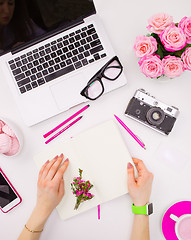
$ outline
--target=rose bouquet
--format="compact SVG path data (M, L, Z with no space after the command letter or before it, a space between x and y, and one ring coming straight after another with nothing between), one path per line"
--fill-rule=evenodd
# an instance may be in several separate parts
M92 199L95 196L89 192L90 190L93 186L90 182L91 181L86 181L82 180L82 174L83 170L79 169L79 177L77 177L73 179L73 183L71 183L71 188L73 192L77 199L76 198L76 203L74 209L75 210L77 210L80 204L85 201Z
M151 17L148 21L149 25L147 27L150 33L146 36L138 36L134 45L136 56L140 58L139 63L140 68L142 72L148 77L153 78L158 78L162 76L166 76L172 78L180 76L184 70L191 70L191 17L183 17L179 23L173 23L173 17L168 15L164 13L160 13Z

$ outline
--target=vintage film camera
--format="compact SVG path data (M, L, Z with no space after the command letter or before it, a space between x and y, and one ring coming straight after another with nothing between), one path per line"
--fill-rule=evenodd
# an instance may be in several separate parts
M169 106L157 100L143 89L138 89L135 93L133 97L130 101L126 109L125 114L127 116L141 122L142 123L147 126L150 127L163 134L168 135L171 131L173 127L179 112L178 108L171 106Z

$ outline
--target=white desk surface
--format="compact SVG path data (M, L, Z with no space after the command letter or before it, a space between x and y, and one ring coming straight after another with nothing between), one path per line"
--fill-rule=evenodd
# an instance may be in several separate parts
M77 124L63 134L56 140L49 144L54 144L60 139L64 139L74 135L90 127L109 119L114 119L113 114L117 114L130 128L136 132L146 144L147 150L143 150L132 138L132 137L121 128L121 132L127 144L129 150L132 156L137 157L143 160L150 171L154 172L153 192L152 190L151 200L154 204L154 213L150 218L150 231L151 239L156 240L164 239L161 229L161 223L163 215L168 208L175 202L186 200L191 200L191 190L190 186L191 178L190 171L191 167L190 140L191 133L190 120L191 115L190 111L191 97L191 72L187 71L183 73L180 77L173 79L153 80L147 78L141 73L133 50L133 46L136 36L148 33L146 28L148 18L152 15L159 12L165 12L173 16L176 22L180 21L183 16L190 16L190 9L191 5L190 0L183 0L179 1L169 0L153 1L149 0L141 1L136 0L132 1L122 0L95 0L97 11L101 18L115 50L124 65L124 71L129 83L124 87L103 96L94 102L90 102L91 106L84 114L84 118ZM3 115L12 120L19 126L24 136L24 146L20 155L14 158L8 158L0 155L0 165L23 198L23 203L7 214L0 213L0 222L1 228L0 235L0 239L5 240L16 239L22 230L31 212L36 200L36 185L38 174L36 166L33 160L33 155L50 146L45 146L42 135L56 125L68 117L80 108L79 106L30 128L24 125L16 107L4 77L0 75L1 86L0 89L0 115ZM41 239L48 240L71 240L75 239L84 240L96 240L100 239L121 240L126 240L130 238L131 229L133 218L131 211L131 199L128 194L124 196L101 205L101 220L97 219L97 208L93 209L75 217L65 221L61 221L55 210L50 217L42 234ZM137 88L143 88L162 101L180 108L180 114L172 132L168 136L164 136L124 116L124 112L128 102ZM175 170L172 162L172 168L157 159L157 150L161 143L167 146L172 146L182 153L187 157L188 161L184 167L178 171Z

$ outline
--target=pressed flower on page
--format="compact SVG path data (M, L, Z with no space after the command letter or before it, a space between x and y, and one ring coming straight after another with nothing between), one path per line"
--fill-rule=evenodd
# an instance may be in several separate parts
M88 179L88 181L84 181L82 178L82 174L83 170L79 169L79 177L74 178L72 183L71 184L71 188L73 192L73 193L77 199L76 198L76 203L74 209L75 210L77 210L79 208L80 204L84 202L93 198L95 196L89 192L90 190L93 186L90 182Z

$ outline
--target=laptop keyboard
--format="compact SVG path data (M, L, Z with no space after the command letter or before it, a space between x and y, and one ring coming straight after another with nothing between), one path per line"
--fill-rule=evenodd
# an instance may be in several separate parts
M84 27L78 30L38 48L9 61L8 63L16 81L21 94L23 94L49 82L59 77L68 73L76 70L94 62L106 56L106 53L103 52L103 47L94 27L92 23L86 27Z

